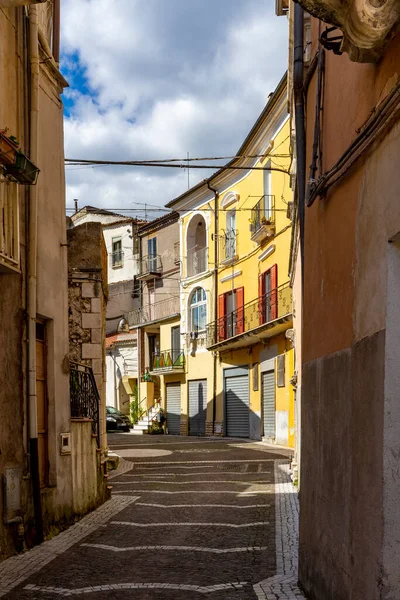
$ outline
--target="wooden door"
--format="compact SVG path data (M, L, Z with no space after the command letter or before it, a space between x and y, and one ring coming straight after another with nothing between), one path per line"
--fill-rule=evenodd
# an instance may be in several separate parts
M37 406L38 442L39 468L40 486L45 488L48 484L48 473L49 469L48 460L48 409L47 392L46 369L46 347L45 324L41 322L37 322L36 327L36 363L37 367L36 374Z

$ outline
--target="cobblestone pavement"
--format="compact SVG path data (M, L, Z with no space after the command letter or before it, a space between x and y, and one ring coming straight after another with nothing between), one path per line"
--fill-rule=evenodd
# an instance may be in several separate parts
M96 600L117 600L182 599L209 596L214 600L274 600L304 598L296 585L297 576L298 510L297 497L289 481L287 452L243 440L154 437L116 434L109 437L110 447L123 458L118 471L112 474L113 496L111 500L67 531L25 554L10 559L0 564L0 596L6 600L24 600L60 598L92 598Z

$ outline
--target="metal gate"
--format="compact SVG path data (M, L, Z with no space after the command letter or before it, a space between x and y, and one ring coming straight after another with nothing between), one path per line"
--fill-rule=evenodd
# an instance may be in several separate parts
M207 380L197 380L193 381L189 381L189 434L198 436L205 435L206 421L207 395Z
M226 436L249 438L249 379L247 369L239 368L232 370L225 374L225 399L226 421Z
M275 430L275 371L269 371L262 373L262 400L263 416L264 436L270 438L275 438L276 433Z
M168 383L166 386L166 399L167 419L166 423L168 434L176 435L180 435L180 426L181 404L181 389L180 383Z

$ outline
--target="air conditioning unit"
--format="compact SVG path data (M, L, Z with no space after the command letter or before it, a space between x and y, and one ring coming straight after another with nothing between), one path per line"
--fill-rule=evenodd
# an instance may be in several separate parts
M0 7L9 9L11 8L15 8L26 5L45 3L48 0L0 0Z

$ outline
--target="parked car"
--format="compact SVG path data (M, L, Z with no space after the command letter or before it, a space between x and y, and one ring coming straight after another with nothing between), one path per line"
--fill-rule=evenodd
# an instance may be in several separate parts
M129 416L123 413L117 409L108 405L106 408L106 431L129 431L132 426Z

